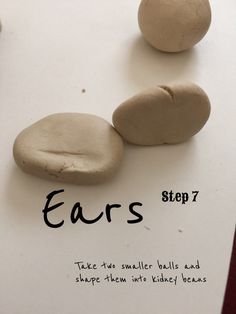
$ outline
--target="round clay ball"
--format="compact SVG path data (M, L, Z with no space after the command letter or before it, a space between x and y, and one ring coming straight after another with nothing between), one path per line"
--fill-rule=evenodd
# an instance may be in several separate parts
M178 52L183 51L192 47L200 41L208 31L211 21L211 8L208 0L142 0L139 8L138 17L139 26L144 37L153 47L165 52Z

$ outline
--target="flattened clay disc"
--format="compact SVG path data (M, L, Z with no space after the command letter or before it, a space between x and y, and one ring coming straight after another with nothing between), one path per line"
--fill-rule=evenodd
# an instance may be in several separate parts
M48 116L39 121L22 131L15 140L13 151L14 157L17 164L23 171L43 178L72 183L77 184L94 184L102 182L110 178L116 171L121 161L123 153L123 141L120 136L108 122L101 118L94 115L75 113L60 113Z
M127 142L139 145L156 145L168 143L169 144L179 143L187 140L198 132L205 124L210 114L210 103L207 95L201 88L194 84L190 83L184 84L176 84L168 86L160 86L149 89L127 100L116 109L113 114L113 123L116 129Z

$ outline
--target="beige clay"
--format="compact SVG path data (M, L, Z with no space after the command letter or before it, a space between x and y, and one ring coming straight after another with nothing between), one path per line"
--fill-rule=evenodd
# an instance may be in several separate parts
M120 164L123 153L123 141L120 136L108 122L101 118L94 115L75 113L61 113L49 116L39 121L22 131L15 140L13 151L14 157L17 164L23 171L39 177L77 184L95 184L105 181L113 176Z
M207 121L210 114L210 103L207 95L201 88L194 84L190 83L184 84L175 84L167 86L158 86L147 90L127 100L116 109L113 114L113 123L116 129L127 142L139 145L148 145L171 144L183 142L187 140L200 131Z
M138 17L139 26L144 37L150 44L161 51L170 52L179 52L190 48L200 41L208 31L211 21L211 8L208 0L142 0L139 8Z

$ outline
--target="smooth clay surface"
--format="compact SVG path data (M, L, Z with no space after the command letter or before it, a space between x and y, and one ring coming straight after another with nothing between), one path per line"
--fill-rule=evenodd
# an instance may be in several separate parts
M208 31L211 21L211 8L208 0L142 0L139 8L138 19L140 29L145 39L153 46L161 51L170 52L179 52L190 48L200 41Z
M190 83L184 84L175 84L167 86L158 86L147 90L127 100L116 109L113 114L113 123L116 129L122 136L128 142L139 145L148 145L171 144L183 142L187 140L198 132L205 124L210 114L210 103L207 95L201 88L194 84Z
M75 113L61 113L48 116L22 131L15 140L13 151L14 157L17 164L23 171L43 178L77 184L96 184L107 180L114 174L120 164L123 153L123 141L120 136L108 122L101 118L94 115Z

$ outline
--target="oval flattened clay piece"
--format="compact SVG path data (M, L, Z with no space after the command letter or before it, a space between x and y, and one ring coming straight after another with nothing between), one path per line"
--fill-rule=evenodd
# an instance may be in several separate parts
M77 184L96 184L110 179L117 169L120 164L123 154L123 140L113 127L105 120L95 115L75 113L61 113L48 116L30 126L21 132L16 139L14 145L13 152L16 163L23 171L42 178Z
M179 52L191 48L203 38L208 31L211 21L211 8L208 0L142 0L138 12L138 20L140 29L145 39L154 47L165 52Z
M197 85L190 83L184 84L175 84L167 86L160 86L149 89L129 99L120 105L113 113L113 123L116 129L127 142L139 145L149 145L172 144L183 142L187 140L200 131L208 119L210 114L210 102L205 92Z

